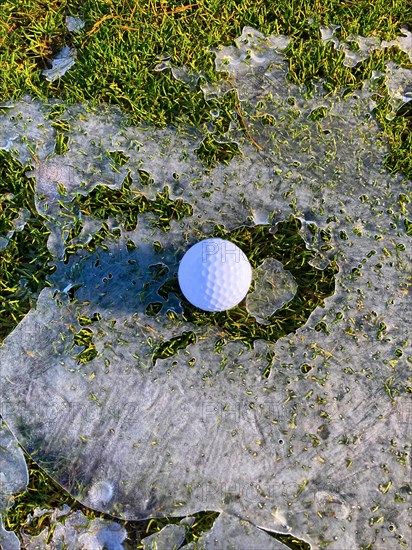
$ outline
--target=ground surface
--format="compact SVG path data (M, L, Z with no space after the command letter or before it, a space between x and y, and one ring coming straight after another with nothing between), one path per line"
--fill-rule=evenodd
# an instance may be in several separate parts
M176 125L183 123L196 126L211 122L213 109L220 108L222 132L226 129L237 106L236 94L227 94L217 105L208 103L200 89L190 90L181 82L175 80L169 71L154 72L161 56L168 55L176 66L187 66L196 72L204 72L210 81L216 78L213 49L223 45L231 45L244 26L251 26L266 34L285 34L293 40L286 53L289 65L289 79L309 88L321 78L328 91L355 89L375 71L381 71L389 58L411 69L409 58L396 48L373 52L369 58L354 68L344 67L341 53L321 40L320 26L339 25L339 38L345 41L350 35L375 36L388 41L397 37L402 27L412 23L412 10L408 2L396 0L390 3L380 0L372 4L363 1L347 2L332 0L325 2L296 1L264 2L201 1L193 3L158 1L59 1L3 1L0 6L0 100L4 102L27 95L42 98L58 98L68 103L113 103L119 105L133 124ZM7 247L0 251L0 340L10 333L34 303L50 272L50 254L46 247L48 233L34 208L32 183L23 174L28 170L12 159L8 153L0 152L0 236L11 230L11 222L23 206L31 213L31 222L20 232L16 232ZM7 528L18 531L28 514L37 506L52 507L75 503L42 473L30 460L30 489L18 498L6 521ZM379 99L376 115L391 146L391 152L387 160L388 169L412 175L410 111L406 110L389 122L385 117L388 107L384 96ZM76 63L62 78L50 83L41 75L64 44L77 49ZM102 191L94 194L82 207L112 215L127 208L127 197ZM166 196L159 195L155 204L149 206L143 201L133 205L139 211L155 210L166 220L182 214L187 205L174 203ZM207 142L200 153L207 164L223 161L234 152ZM129 525L133 544L138 544L139 532L155 533L169 520L153 520L140 524ZM212 523L216 514L204 513L197 516L191 541ZM79 16L86 24L79 33L70 33L65 26L66 15ZM252 329L241 318L236 320L239 336L247 342ZM251 237L251 253L263 254L257 233ZM304 544L289 538L286 542L292 548L305 548Z

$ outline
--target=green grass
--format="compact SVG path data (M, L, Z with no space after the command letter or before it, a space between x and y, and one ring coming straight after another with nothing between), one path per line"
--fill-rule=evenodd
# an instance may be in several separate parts
M328 91L354 90L376 70L381 71L389 58L411 69L408 57L395 49L374 52L369 59L352 70L342 65L342 54L320 40L319 25L340 24L338 36L343 40L352 34L373 35L386 40L396 38L402 26L412 22L412 5L404 0L353 1L333 0L318 1L304 0L269 2L265 0L138 1L126 0L3 0L0 5L0 96L2 102L28 94L42 98L59 98L69 103L90 101L95 104L109 102L120 106L133 123L202 125L212 120L211 109L220 109L221 132L229 126L236 101L236 94L228 94L219 102L206 102L200 90L192 92L167 71L158 73L153 70L160 55L169 54L175 65L187 65L195 72L203 71L211 81L216 79L212 49L222 45L231 45L244 26L251 26L267 34L285 34L293 39L287 51L290 80L309 87L320 78ZM49 264L51 258L46 246L48 231L34 207L33 182L24 176L26 169L0 150L0 235L6 235L21 208L26 208L32 215L23 231L15 233L7 249L0 251L0 342L18 323L33 305L52 268ZM263 229L247 229L227 235L224 228L216 227L216 235L227 236L247 247L247 252L255 264L269 254L289 263L289 267L300 280L300 295L289 316L284 313L267 328L252 322L243 308L224 314L202 314L186 305L185 314L194 324L214 323L227 328L227 338L238 338L250 343L257 337L273 339L304 322L310 308L316 307L332 290L333 266L313 285L315 273L293 266L293 253L302 258L309 255L297 235L297 229L287 225L268 243ZM158 217L158 224L166 231L171 218L190 215L190 205L170 200L166 189L153 202L129 193L126 186L120 191L98 189L80 201L81 209L103 218L115 211L122 213L128 227L134 226L138 212L153 211ZM412 141L410 109L390 122L385 117L388 111L387 97L383 94L378 100L377 118L391 146L386 162L388 169L412 176ZM7 519L6 527L18 530L35 506L56 506L66 502L77 506L66 494L29 460L31 479L29 490L17 500ZM78 49L76 64L63 78L53 83L47 83L40 71L50 66L50 61L65 43ZM234 146L220 146L210 140L203 143L197 153L207 167L228 160L239 151ZM79 34L70 34L64 25L67 14L80 16L87 24ZM212 524L215 516L209 511L197 516L192 540ZM138 545L140 528L149 534L161 528L168 520L162 519L141 523L134 536ZM104 229L89 246L98 246L107 235ZM308 546L287 539L291 548L303 549ZM58 137L57 153L65 149L64 137ZM290 256L281 256L282 246ZM75 253L75 248L69 248L67 254Z
M48 265L52 258L46 246L49 232L43 223L34 206L34 182L26 178L24 174L27 168L23 167L16 161L12 159L10 154L0 150L0 195L2 199L0 203L0 235L5 236L12 228L12 220L16 218L20 209L25 207L31 214L23 231L15 232L6 249L0 251L0 342L20 321L35 303L37 297L42 288L47 285L46 277L54 268Z
M368 1L347 3L339 0L321 2L282 0L278 2L221 0L185 2L113 0L109 1L87 0L83 2L65 1L14 0L2 2L0 9L0 23L3 35L0 41L0 95L6 99L27 93L40 97L58 97L68 102L111 102L119 105L130 114L134 122L147 121L156 124L187 122L197 125L210 118L209 108L200 91L192 93L180 82L176 82L169 72L157 73L153 71L158 55L168 53L176 65L187 65L196 72L204 71L209 78L215 79L213 49L223 44L231 44L246 24L266 33L283 33L294 39L288 53L291 78L300 83L307 83L320 78L325 79L331 87L356 86L386 54L377 51L375 57L354 71L341 65L342 55L320 41L319 26L339 23L342 40L352 34L376 35L383 39L392 39L399 33L401 26L412 19L412 8L403 0L395 0L390 3L380 0L371 6ZM63 78L49 84L40 73L64 44L72 45L78 49L77 63ZM79 34L71 34L65 29L64 18L67 13L80 15L87 25ZM408 60L402 53L397 59Z

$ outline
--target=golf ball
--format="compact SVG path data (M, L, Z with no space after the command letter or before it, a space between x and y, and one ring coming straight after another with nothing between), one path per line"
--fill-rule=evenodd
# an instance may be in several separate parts
M230 241L217 238L211 238L200 241L189 249L183 257L179 265L178 274L179 285L186 299L195 306L203 310L213 312L222 311L233 308L246 296L252 280L252 268L246 256L240 248Z

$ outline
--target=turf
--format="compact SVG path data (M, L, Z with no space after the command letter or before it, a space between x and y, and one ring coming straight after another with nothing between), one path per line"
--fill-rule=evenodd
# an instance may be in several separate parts
M370 58L353 69L343 66L342 54L320 40L319 25L339 24L338 37L343 40L352 34L373 35L385 40L395 39L402 27L412 23L412 5L404 0L379 0L371 4L365 0L342 1L282 0L275 2L264 0L139 1L127 0L5 0L0 3L0 102L29 94L41 98L59 98L69 103L89 101L96 104L107 102L119 105L133 123L204 125L212 119L211 110L219 108L222 133L230 122L236 102L236 94L227 94L218 105L206 102L200 90L192 91L166 71L160 73L153 71L161 56L169 55L176 66L186 65L196 73L202 72L211 80L215 80L213 48L232 44L244 26L251 26L267 34L285 34L293 39L286 53L291 80L310 89L316 81L322 80L328 92L355 89L375 71L382 70L388 58L411 69L408 57L396 48L374 52ZM51 270L49 262L51 258L46 246L48 231L34 207L33 184L24 174L28 167L21 166L6 153L0 152L0 237L8 233L19 210L24 206L31 215L24 230L15 233L6 249L0 251L0 342L17 324L33 305ZM125 189L120 193L98 190L82 202L81 207L103 217L114 210L121 211L130 227L135 223L136 212L151 211L158 215L160 225L166 230L171 217L189 215L191 206L170 201L166 190L152 202L130 197ZM392 122L385 118L389 108L384 91L375 114L392 148L386 162L388 169L412 176L412 141L410 109L404 109ZM18 530L35 505L57 505L69 498L30 461L31 483L29 490L18 499L7 520L7 527ZM77 48L76 64L59 80L49 84L41 73L65 44ZM198 152L206 167L229 159L238 152L235 147L205 141ZM250 343L256 337L269 337L255 332L260 330L241 310L236 313L235 331L230 336ZM275 251L261 248L262 235L249 233L236 236L249 244L248 254L259 259ZM65 15L80 16L85 22L85 28L78 34L69 33L65 26ZM229 325L224 318L199 315L188 307L185 312L189 319L200 324L210 322ZM142 529L149 534L166 525L166 520L153 520L134 531L133 540L137 546ZM214 515L208 512L197 517L192 541L213 522ZM305 319L297 307L285 330L291 330ZM332 291L331 276L324 281L324 292L315 297L319 302ZM308 546L290 539L285 541L291 547L304 549ZM310 273L301 271L302 289ZM58 152L64 152L65 142L59 138ZM290 245L301 246L296 235ZM216 228L216 234L224 235L224 228ZM302 296L301 303L307 302L309 296Z
M26 93L41 97L58 97L68 102L110 102L118 104L137 122L145 121L157 124L188 122L196 125L210 119L210 112L201 92L193 93L166 73L157 73L153 70L160 55L170 55L176 65L186 65L196 72L204 71L208 78L215 79L213 48L232 43L247 24L267 34L276 33L289 35L294 40L288 51L290 78L300 83L308 83L321 78L327 81L330 88L355 86L381 64L387 53L379 52L355 71L341 65L342 54L320 40L319 25L340 24L340 36L343 40L352 34L373 35L389 40L397 37L402 26L412 19L412 8L404 0L395 0L389 4L383 0L378 1L371 7L369 2L344 2L337 0L321 2L283 0L275 2L245 0L241 2L216 0L192 3L163 1L135 2L128 0L99 1L91 0L85 2L65 1L14 0L2 2L0 9L0 92L2 99L14 98ZM49 67L50 61L64 44L75 46L78 52L76 64L63 78L53 83L47 83L40 70ZM87 24L79 34L69 33L64 25L66 14L79 15ZM391 52L392 56L407 63L406 54Z

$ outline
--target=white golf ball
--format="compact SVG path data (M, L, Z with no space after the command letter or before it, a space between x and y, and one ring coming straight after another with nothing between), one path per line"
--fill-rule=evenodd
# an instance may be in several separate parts
M246 256L241 249L229 241L217 238L211 238L198 242L187 251L180 262L178 273L179 285L186 299L195 306L203 310L213 312L228 310L236 306L246 296L252 280L252 268Z

